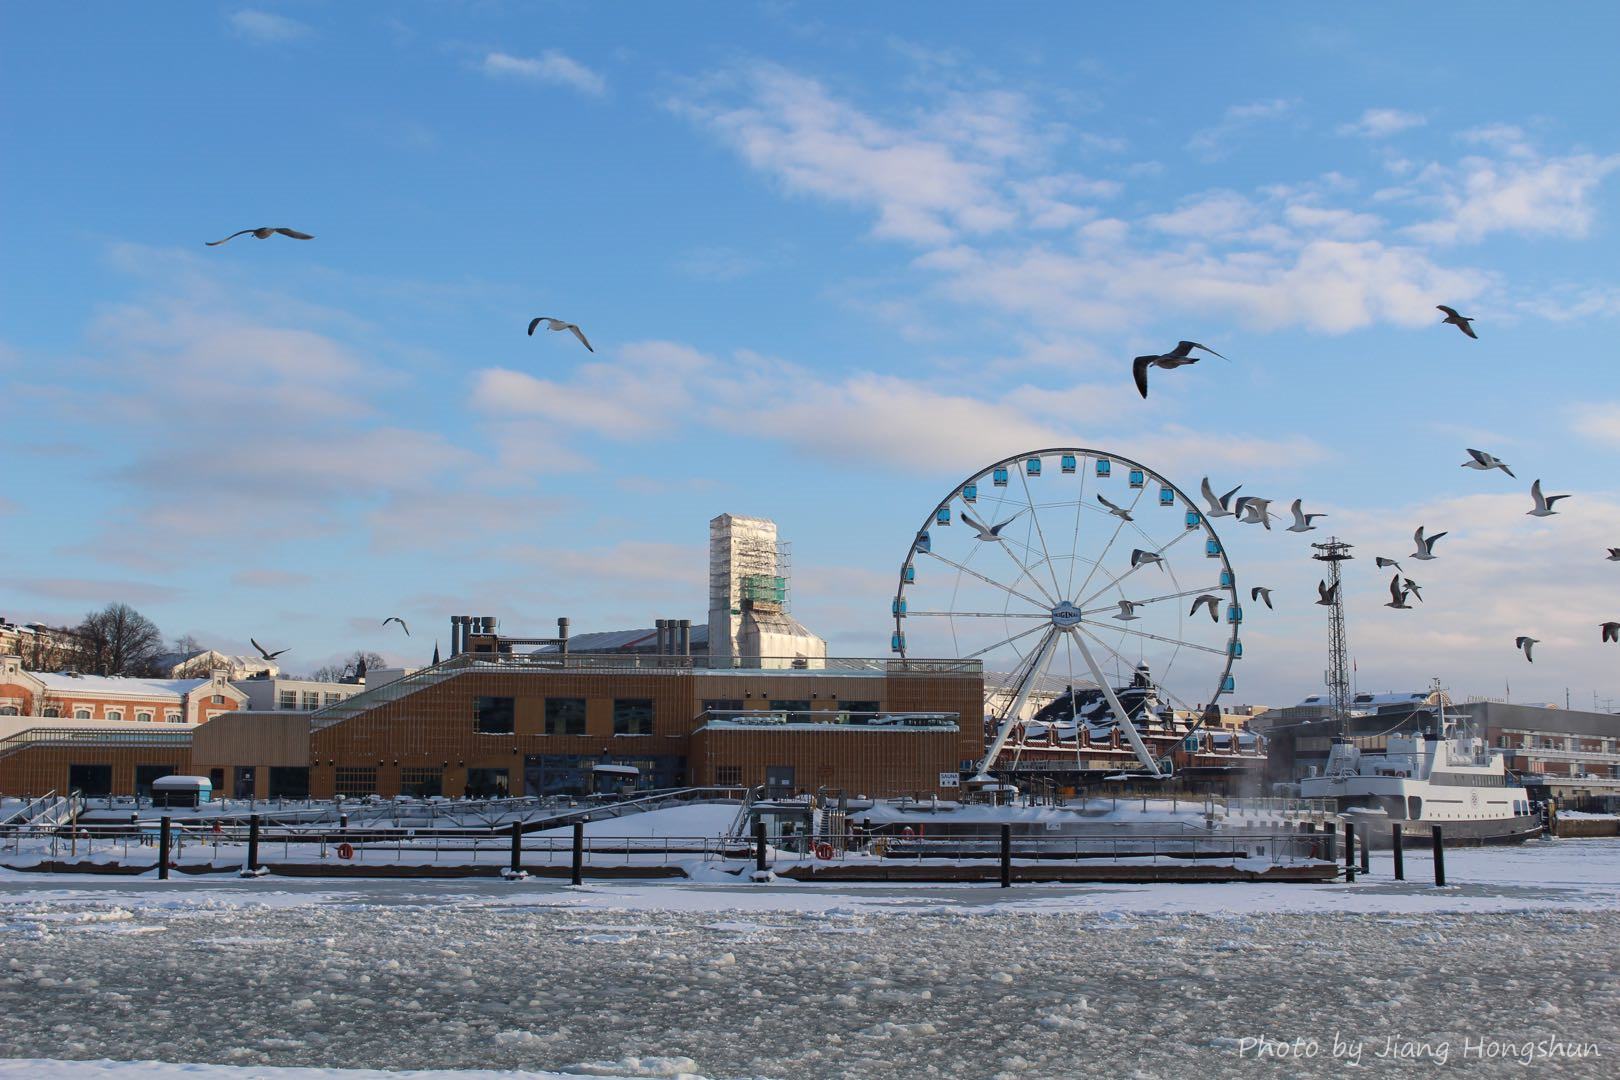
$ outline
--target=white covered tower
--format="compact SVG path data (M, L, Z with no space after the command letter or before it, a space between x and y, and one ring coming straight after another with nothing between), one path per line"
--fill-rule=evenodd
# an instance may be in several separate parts
M778 540L776 524L768 519L721 514L710 521L709 654L711 663L744 667L821 667L826 655L826 641L808 630L788 613L789 581L788 547Z

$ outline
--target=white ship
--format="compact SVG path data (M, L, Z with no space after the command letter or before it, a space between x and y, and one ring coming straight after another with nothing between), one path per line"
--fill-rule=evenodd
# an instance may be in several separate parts
M1542 833L1542 820L1532 807L1526 788L1508 778L1502 756L1493 754L1483 738L1446 718L1442 699L1437 731L1389 735L1384 753L1364 751L1342 736L1335 739L1323 773L1300 781L1300 796L1309 799L1333 799L1347 822L1377 847L1391 844L1393 826L1399 826L1404 837L1429 838L1433 826L1441 826L1447 842L1511 844Z

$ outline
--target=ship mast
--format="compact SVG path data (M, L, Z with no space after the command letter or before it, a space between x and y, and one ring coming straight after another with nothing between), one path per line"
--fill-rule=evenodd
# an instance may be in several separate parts
M1353 558L1349 553L1353 545L1331 537L1324 543L1313 543L1312 547L1318 551L1312 558L1329 564L1333 599L1330 609L1329 634L1329 666L1326 673L1326 681L1330 694L1332 709L1341 736L1346 734L1348 710L1350 699L1348 666L1340 567L1342 561Z

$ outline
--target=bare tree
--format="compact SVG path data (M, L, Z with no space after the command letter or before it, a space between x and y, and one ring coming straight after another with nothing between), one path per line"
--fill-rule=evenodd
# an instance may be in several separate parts
M388 666L386 661L380 654L365 650L357 650L341 665L333 664L320 667L311 672L308 677L311 681L337 682L347 677L363 674L365 670Z
M87 666L95 673L103 675L145 675L150 673L153 660L161 652L163 639L157 625L127 604L113 602L101 611L88 614L75 632L84 639L91 658Z

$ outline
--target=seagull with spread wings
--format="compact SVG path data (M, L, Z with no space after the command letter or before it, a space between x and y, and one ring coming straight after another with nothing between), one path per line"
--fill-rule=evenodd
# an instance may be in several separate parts
M1437 305L1437 309L1445 313L1446 317L1442 323L1455 325L1466 335L1471 338L1478 339L1471 326L1472 318L1460 315L1454 308L1444 305Z
M1523 651L1527 661L1533 662L1532 652L1532 648L1534 644L1538 643L1540 639L1536 639L1526 636L1518 636L1515 640L1515 646Z
M1424 561L1432 560L1437 557L1431 551L1438 539L1448 534L1444 531L1425 538L1425 526L1419 526L1414 535L1418 550L1408 557Z
M1214 493L1208 477L1204 477L1201 486L1202 494L1210 507L1204 516L1211 518L1233 516L1233 511L1228 508L1231 498L1242 488L1240 484L1224 495L1217 497Z
M1311 522L1318 518L1328 516L1324 513L1307 514L1302 511L1302 499L1296 498L1291 505L1291 511L1294 518L1294 524L1288 527L1288 531L1295 532L1314 531L1315 527Z
M1470 455L1471 460L1463 463L1459 466L1484 471L1492 469L1499 469L1511 477L1515 475L1507 465L1499 459L1488 453L1477 449L1470 448L1465 451Z
M1273 609L1270 588L1256 586L1251 589L1251 601L1263 601L1265 605L1268 609Z
M268 651L254 639L250 637L250 641L259 652L265 661L272 662L281 655L291 649L283 649L272 652Z
M593 348L579 327L575 324L560 319L549 317L536 317L528 324L528 335L532 337L540 324L545 323L548 329L558 332L565 331L571 331L576 337L589 351L595 353Z
M1019 511L1005 521L993 526L987 526L977 520L964 509L961 513L961 521L976 531L976 539L983 541L997 541L1001 539L1000 534L1003 529L1019 516L1024 511Z
M1160 569L1164 569L1162 558L1159 554L1141 549L1134 549L1131 556L1131 565L1133 569L1145 563L1154 563L1159 565Z
M385 626L391 623L397 622L409 637L410 635L406 621L399 617L387 617L381 625Z
M1541 482L1538 477L1532 484L1531 493L1536 505L1532 510L1525 513L1529 516L1545 517L1559 513L1551 507L1558 501L1570 497L1566 495L1544 496L1541 487Z
M1406 604L1407 591L1402 589L1400 583L1401 575L1397 574L1391 578L1390 586L1392 600L1383 606L1399 609L1410 609L1410 605Z
M278 234L299 240L312 240L314 236L286 227L259 227L240 230L218 241L205 242L205 246L219 246L238 236L250 234L259 239L266 239L274 234Z
M1219 622L1218 607L1220 598L1212 594L1205 593L1195 598L1189 611L1189 616L1195 614L1200 606L1206 606L1213 622Z
M1131 514L1127 509L1117 505L1099 493L1096 498L1108 511L1111 515L1119 517L1125 522L1130 522L1134 520Z
M1324 580L1319 582L1318 588L1319 592L1319 599L1315 603L1322 606L1332 606L1335 601L1339 587L1339 583L1335 582L1331 586Z
M1191 350L1198 349L1208 352L1230 362L1227 358L1206 346L1196 342L1181 340L1175 349L1163 354L1136 356L1133 361L1133 375L1136 385L1145 400L1148 393L1147 371L1151 367L1170 369L1198 362L1199 358L1190 356Z

